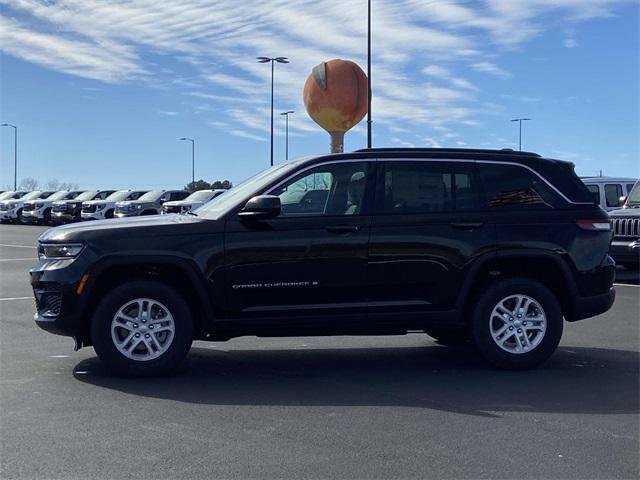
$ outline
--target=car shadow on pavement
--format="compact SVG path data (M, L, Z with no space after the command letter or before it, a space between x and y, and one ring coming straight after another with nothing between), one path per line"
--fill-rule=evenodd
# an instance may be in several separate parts
M320 406L400 406L424 408L482 416L498 416L505 412L531 412L605 414L639 413L639 352L564 346L542 367L527 371L501 371L490 368L472 350L432 345L422 347L386 348L256 350L225 350L217 345L212 348L193 347L183 368L170 377L150 378L122 378L110 374L96 357L83 360L74 369L74 378L87 384L140 396L198 404L227 405Z

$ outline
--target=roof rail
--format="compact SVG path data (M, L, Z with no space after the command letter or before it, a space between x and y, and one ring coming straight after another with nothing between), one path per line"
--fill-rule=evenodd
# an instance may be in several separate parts
M483 149L461 148L426 148L418 147L414 148L400 147L385 147L381 148L367 148L355 150L354 152L422 152L445 153L480 153L503 154L534 157L540 157L540 155L534 152L516 151L509 149Z

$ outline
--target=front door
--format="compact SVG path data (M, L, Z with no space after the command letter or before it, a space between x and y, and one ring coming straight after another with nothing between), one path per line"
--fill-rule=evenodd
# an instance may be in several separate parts
M281 214L275 219L248 222L235 217L227 221L225 237L226 279L227 304L230 316L235 318L268 317L279 317L295 315L332 315L338 313L354 313L354 320L363 316L363 306L366 299L366 276L373 190L375 179L375 161L365 162L359 161L328 162L306 169L263 193L280 196L282 206Z

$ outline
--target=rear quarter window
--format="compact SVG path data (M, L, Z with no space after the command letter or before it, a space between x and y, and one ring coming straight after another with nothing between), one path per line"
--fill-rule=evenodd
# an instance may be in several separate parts
M556 207L563 203L559 195L536 174L525 167L514 165L488 164L479 164L479 169L485 192L485 208L492 209L548 209Z

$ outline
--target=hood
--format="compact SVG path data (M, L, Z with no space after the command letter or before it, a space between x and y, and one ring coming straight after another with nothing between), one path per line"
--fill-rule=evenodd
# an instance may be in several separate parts
M193 205L199 205L203 203L204 202L198 201L191 201L181 200L179 201L171 201L163 203L163 206L174 206Z
M136 205L153 204L157 202L152 201L129 200L124 200L126 201L120 201L116 202L116 206Z
M619 217L617 218L624 217L640 217L640 208L624 208L626 209L621 209L610 211L608 213L610 217Z
M107 204L112 203L114 203L109 201L103 200L90 200L88 201L81 202L84 204L93 205Z
M170 214L171 215L134 217L119 219L112 219L64 225L47 230L39 237L39 241L43 241L56 243L63 242L90 242L94 239L105 239L111 237L124 238L122 237L141 239L151 238L163 235L191 235L201 233L213 233L222 232L223 222L201 218L194 216Z

